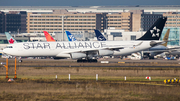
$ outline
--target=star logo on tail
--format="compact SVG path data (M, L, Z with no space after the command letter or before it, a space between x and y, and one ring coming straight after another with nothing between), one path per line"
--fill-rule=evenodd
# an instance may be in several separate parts
M160 29L156 28L156 26L152 29L154 30L150 30L150 31L152 35L152 37L159 37L159 35Z

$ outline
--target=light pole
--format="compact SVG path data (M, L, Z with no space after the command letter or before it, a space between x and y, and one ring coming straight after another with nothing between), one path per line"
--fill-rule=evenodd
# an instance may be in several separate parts
M106 30L107 28L107 20L108 20L106 16Z
M64 41L64 15L62 15L62 41Z
M107 34L107 26L108 22L107 24L108 19L107 16L104 16L104 18L106 22L106 36Z
M62 41L64 41L64 16L66 19L66 21L68 16L66 16L62 15Z

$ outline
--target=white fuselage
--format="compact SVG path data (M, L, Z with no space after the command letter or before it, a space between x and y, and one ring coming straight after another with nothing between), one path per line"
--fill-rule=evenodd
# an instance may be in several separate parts
M135 52L141 51L146 49L151 48L150 43L152 41L76 41L72 42L66 41L68 42L25 42L8 45L8 47L3 50L4 53L15 56L45 56L64 57L70 57L70 54L73 53L78 53L91 52L101 50L113 50L113 55L124 55L129 54Z

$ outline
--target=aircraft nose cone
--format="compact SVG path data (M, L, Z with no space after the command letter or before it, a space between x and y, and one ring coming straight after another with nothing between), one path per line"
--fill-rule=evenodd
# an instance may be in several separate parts
M5 53L6 53L6 49L3 49L2 52Z
M3 49L3 53L8 54L10 54L10 51L7 49Z

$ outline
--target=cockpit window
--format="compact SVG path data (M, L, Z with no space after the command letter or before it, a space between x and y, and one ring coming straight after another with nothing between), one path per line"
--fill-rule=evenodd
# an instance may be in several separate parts
M8 46L5 48L14 48L12 46Z

